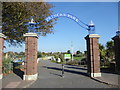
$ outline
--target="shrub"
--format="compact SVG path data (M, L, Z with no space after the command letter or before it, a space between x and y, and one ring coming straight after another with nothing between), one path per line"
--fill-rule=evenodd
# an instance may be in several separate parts
M69 61L65 64L72 65L78 65L78 61L76 60L72 60L74 61Z
M6 58L8 59L4 58L3 60L2 73L3 71L3 75L4 73L7 74L11 71L13 70L13 65L11 61L13 60L10 58Z
M101 67L105 67L109 68L110 66L110 61L108 60L102 60L101 59L100 64Z

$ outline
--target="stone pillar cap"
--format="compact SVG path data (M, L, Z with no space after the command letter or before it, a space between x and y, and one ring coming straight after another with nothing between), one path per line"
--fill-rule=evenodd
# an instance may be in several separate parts
M88 38L99 38L101 37L97 34L89 34L91 35L87 35L85 38L85 39Z
M38 35L35 33L26 33L22 36L27 37L37 37L38 39Z
M6 38L6 36L2 33L0 33L0 38Z

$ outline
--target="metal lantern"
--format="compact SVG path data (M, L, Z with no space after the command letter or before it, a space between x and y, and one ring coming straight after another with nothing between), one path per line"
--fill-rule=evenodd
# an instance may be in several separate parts
M91 19L90 25L89 23L88 28L89 34L95 34L95 26L92 20Z
M26 24L25 25L29 26L27 27L29 34L30 32L35 33L36 31L36 25L37 25L33 18L32 17L31 21Z

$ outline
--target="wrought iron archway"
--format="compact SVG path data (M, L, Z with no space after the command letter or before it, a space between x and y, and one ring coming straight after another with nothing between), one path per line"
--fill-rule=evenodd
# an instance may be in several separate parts
M42 27L40 26L35 26L43 22L44 21L48 22L53 19L61 17L66 17L73 20L81 27L87 30L88 30L89 34L95 34L95 26L91 20L90 24L87 24L81 21L80 19L73 15L68 13L58 13L51 15L46 18L42 21L38 22L34 22L33 18L32 17L31 21L24 25L28 25L28 30L34 32L35 30L36 29ZM42 24L42 26L43 26L43 25Z

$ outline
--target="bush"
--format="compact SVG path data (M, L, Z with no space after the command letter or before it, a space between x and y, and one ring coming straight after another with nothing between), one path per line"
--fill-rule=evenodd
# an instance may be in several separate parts
M104 67L105 67L109 68L110 66L110 61L108 60L101 60L100 63L101 68Z
M4 58L3 60L3 64L2 69L3 74L7 74L11 71L13 70L13 66L12 59L10 58L6 58L8 59Z
M42 53L40 52L38 52L38 58L42 57Z
M65 64L72 65L78 65L78 61L76 60L72 60L74 61L69 61Z

